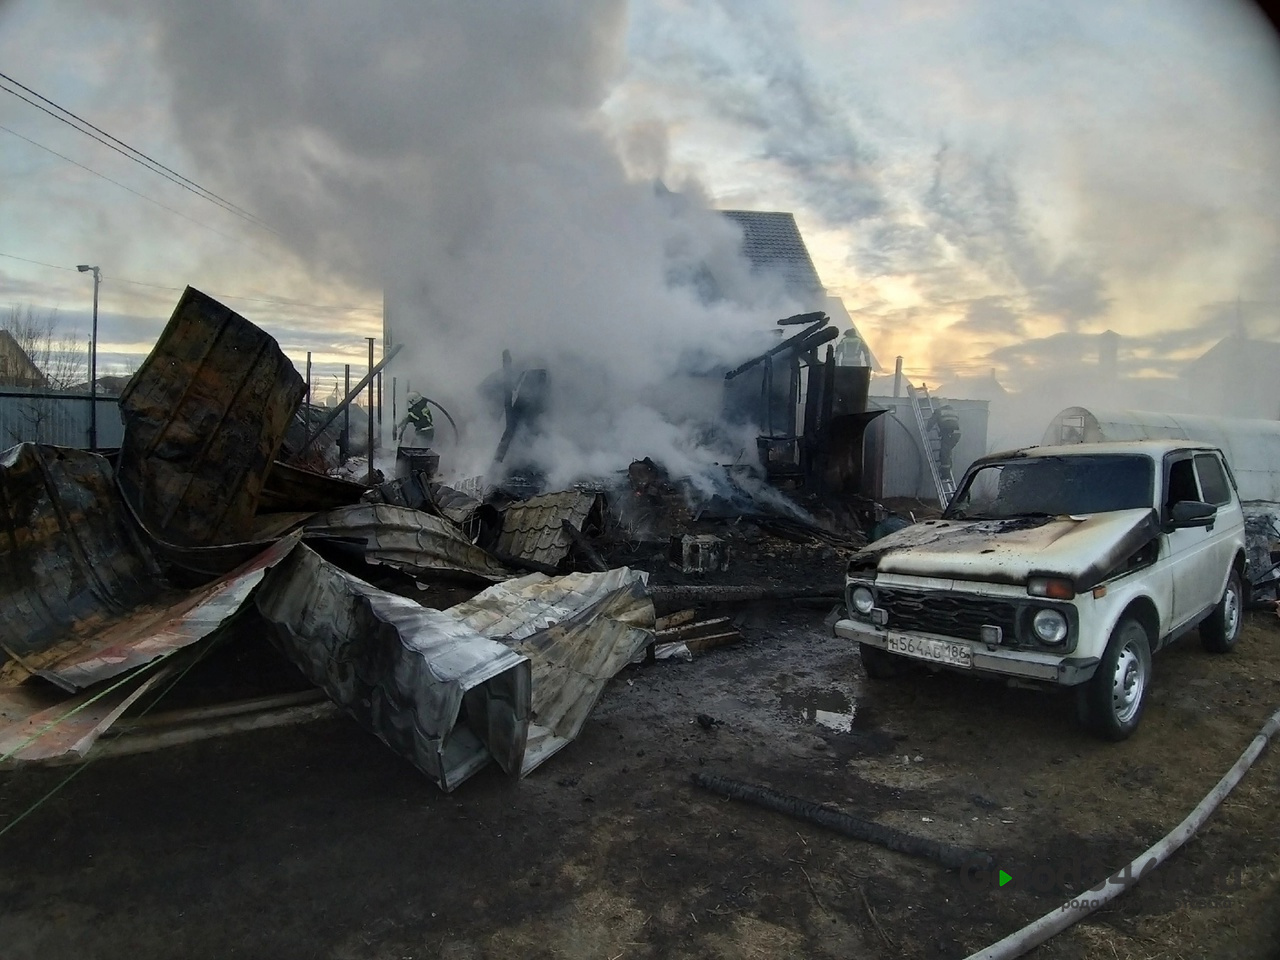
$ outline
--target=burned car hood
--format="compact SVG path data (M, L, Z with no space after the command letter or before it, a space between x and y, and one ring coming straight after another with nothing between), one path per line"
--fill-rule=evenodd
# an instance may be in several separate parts
M852 559L851 568L875 563L878 572L908 575L1020 584L1033 575L1053 575L1071 578L1078 592L1092 588L1125 565L1129 557L1159 534L1160 526L1155 509L1140 508L1081 516L1036 517L1001 520L931 520L909 526L869 545Z

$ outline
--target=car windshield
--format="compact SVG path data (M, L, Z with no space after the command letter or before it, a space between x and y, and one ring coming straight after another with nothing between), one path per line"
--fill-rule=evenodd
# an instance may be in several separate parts
M1066 456L1026 457L984 464L973 472L948 509L946 517L958 519L1002 519L1033 516L1081 515L1152 506L1153 496L1153 461L1148 457L1128 455Z

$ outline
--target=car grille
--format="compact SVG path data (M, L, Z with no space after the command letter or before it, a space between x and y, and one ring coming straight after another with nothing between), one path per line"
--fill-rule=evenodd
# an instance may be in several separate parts
M890 629L919 631L977 641L981 641L980 628L984 625L995 625L1001 628L1006 642L1016 642L1016 605L1010 602L966 595L881 588L876 591L878 605L889 613L887 625Z

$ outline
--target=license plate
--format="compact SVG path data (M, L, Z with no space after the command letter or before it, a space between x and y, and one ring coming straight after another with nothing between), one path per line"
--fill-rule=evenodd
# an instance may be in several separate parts
M919 638L898 634L890 634L886 640L886 649L890 652L947 665L968 668L972 668L972 650L967 644Z

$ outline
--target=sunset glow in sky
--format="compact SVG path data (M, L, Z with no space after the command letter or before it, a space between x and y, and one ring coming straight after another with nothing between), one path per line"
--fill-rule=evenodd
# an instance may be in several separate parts
M103 361L147 352L185 284L201 287L270 330L295 360L363 363L363 336L381 333L382 275L405 270L376 253L389 237L427 236L422 256L444 257L468 241L467 225L513 206L494 184L517 184L549 210L579 210L586 229L596 211L625 209L625 202L581 206L567 184L592 183L591 198L611 197L655 178L721 208L793 211L828 290L840 296L882 360L903 354L909 374L934 381L995 370L1008 386L1027 390L1058 349L1052 334L1120 332L1126 373L1161 377L1242 322L1251 337L1280 340L1280 43L1254 7L1225 0L1054 3L993 0L660 0L523 3L313 3L296 16L265 0L205 4L0 0L0 70L263 220L266 229L179 188L7 92L0 101L0 303L58 310L64 324L85 329L92 285L74 264L102 266ZM544 239L525 223L517 264L502 246L466 282L476 288L516 271L529 278L531 309L554 309L555 290L537 292L538 255L578 261L562 223ZM419 234L403 233L402 209L420 209ZM468 176L480 165L505 165L502 176ZM516 289L489 314L518 309ZM614 223L582 245L608 243ZM559 290L574 283L555 265Z

